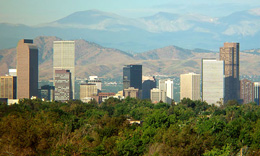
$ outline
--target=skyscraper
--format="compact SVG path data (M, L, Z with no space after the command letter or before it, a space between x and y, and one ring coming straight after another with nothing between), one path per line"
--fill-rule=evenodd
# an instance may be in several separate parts
M69 70L71 74L72 93L72 97L74 100L75 96L75 42L73 41L54 41L53 44L53 81L55 78L55 70ZM53 85L55 86L55 80Z
M223 60L225 64L225 102L227 102L229 100L239 100L240 98L240 91L239 72L239 43L226 43L228 42L224 43L224 47L220 47L220 60Z
M38 94L38 50L37 45L33 44L33 40L27 39L23 39L18 42L17 49L17 98L19 99L26 98L30 98L33 96L37 96Z
M240 97L243 101L243 104L248 104L246 103L254 102L254 83L252 81L245 79L244 79L240 81Z
M142 92L142 65L125 65L123 68L123 89L128 89L130 87L134 87L134 88L139 90L139 94L138 97L141 98Z
M173 85L173 81L169 79L166 80L159 80L159 90L162 90L166 92L166 100L165 100L168 104L172 104L171 103L174 98L173 96L174 96L173 90L174 92Z
M186 98L190 98L192 100L199 100L200 98L200 74L190 73L186 74L181 74L180 77L180 99Z
M214 104L219 106L219 105L223 104L224 96L224 77L225 75L224 73L225 69L224 71L225 64L224 66L224 61L217 60L213 59L202 59L202 84L202 101L206 101L209 104Z
M69 70L55 70L55 77L54 81L55 85L55 100L60 101L64 101L62 102L72 99L72 91L71 78L71 74Z

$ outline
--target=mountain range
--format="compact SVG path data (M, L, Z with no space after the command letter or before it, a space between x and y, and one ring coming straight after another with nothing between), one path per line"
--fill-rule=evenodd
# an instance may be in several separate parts
M240 42L242 50L259 48L260 32L260 8L236 12L224 17L210 17L205 15L193 14L176 14L165 12L160 12L152 16L139 18L130 18L111 13L99 11L100 10L91 10L76 12L63 18L47 23L42 24L35 26L29 26L17 24L0 23L0 49L15 47L19 39L24 38L34 38L38 36L57 36L65 40L72 40L81 39L96 43L105 47L120 49L129 53L134 53L143 52L171 45L175 45L179 47L183 47L189 49L201 48L216 51L225 42Z
M117 49L104 47L92 42L85 41L81 39L75 41L75 56L76 78L86 78L91 75L95 75L106 78L117 78L122 76L122 71L123 65L130 64L143 64L143 75L165 75L178 76L184 73L193 72L200 73L200 68L201 58L218 58L219 53L201 49L195 49L193 50L185 49L175 46L168 46L136 54L131 54ZM34 43L38 46L39 52L39 74L40 80L48 80L52 79L52 69L53 47L53 41L63 40L62 39L54 36L42 36L34 38ZM248 50L240 52L240 75L259 75L260 71L260 49L253 50ZM8 69L16 67L16 48L12 48L10 49L6 49L0 50L0 75L8 74Z

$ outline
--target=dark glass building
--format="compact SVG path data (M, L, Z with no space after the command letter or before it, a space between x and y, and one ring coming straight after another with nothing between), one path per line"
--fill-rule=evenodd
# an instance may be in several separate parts
M130 87L134 87L135 89L139 89L139 98L143 96L141 96L142 88L142 65L125 65L123 68L123 89L128 89Z

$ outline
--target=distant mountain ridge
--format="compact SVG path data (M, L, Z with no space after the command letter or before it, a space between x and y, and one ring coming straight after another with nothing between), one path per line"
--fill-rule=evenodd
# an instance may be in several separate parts
M169 46L142 53L134 54L130 54L120 50L112 48L106 48L95 43L80 39L75 41L75 57L76 77L81 78L86 78L91 75L96 75L100 77L113 78L117 78L122 76L122 66L128 64L143 64L143 75L171 75L178 76L183 73L192 72L200 73L200 66L201 58L218 58L218 52L213 52L208 50L198 49L191 50L173 46ZM53 41L61 40L63 39L53 36L39 36L34 39L34 43L38 46L39 52L39 74L40 80L48 80L52 79L52 75ZM254 50L249 50L240 53L240 73L250 75L259 75L260 71L259 65L260 67L259 59L260 61L259 49ZM16 68L16 48L0 50L0 75L8 74L8 69L12 68Z
M174 45L190 49L200 48L209 49L215 51L221 46L223 42L237 42L241 43L241 49L249 49L258 48L260 37L260 8L249 10L236 12L224 17L219 18L196 14L176 14L165 12L160 12L151 16L140 18L128 18L116 14L94 10L90 10L77 12L52 22L31 27L24 25L19 25L0 23L0 49L15 47L18 40L22 38L34 38L38 36L57 36L62 39L69 40L82 39L90 41L106 47L109 47L137 53L168 46L169 45Z

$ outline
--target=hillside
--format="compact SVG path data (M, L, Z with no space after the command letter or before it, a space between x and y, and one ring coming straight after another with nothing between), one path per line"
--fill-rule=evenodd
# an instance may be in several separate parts
M76 44L76 61L76 76L79 78L85 78L91 75L97 75L101 77L113 78L122 76L122 67L126 64L143 64L143 75L173 75L178 76L183 73L192 72L200 73L201 58L218 58L218 53L201 49L189 50L174 46L169 46L158 49L156 49L146 52L133 55L113 48L106 48L94 43L83 40L75 40ZM45 80L52 79L52 69L53 45L53 41L62 39L52 36L41 36L34 39L34 43L39 47L39 72L40 80ZM240 75L259 75L260 71L259 64L260 56L257 50L249 50L240 53ZM0 75L8 74L8 68L16 68L16 47L11 49L6 49L0 50Z
M207 15L193 14L189 14L181 12L179 14L175 14L168 12L159 12L147 17L137 18L131 18L109 12L105 12L97 10L88 10L75 12L59 19L35 26L28 26L20 24L16 24L0 23L0 49L15 47L18 40L25 37L28 38L34 38L38 36L57 36L65 40L69 40L82 39L90 41L106 47L109 47L137 53L168 46L173 44L180 47L184 47L189 49L204 48L217 51L218 47L224 42L229 41L239 42L243 45L242 50L246 49L259 48L260 30L260 11L259 7L254 9L235 12L222 17L211 17Z

